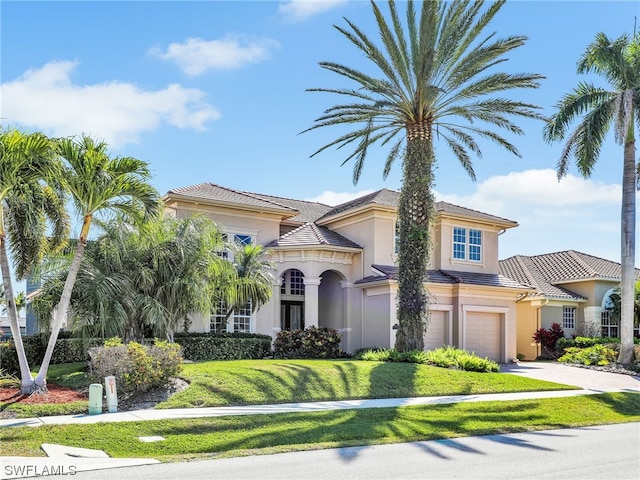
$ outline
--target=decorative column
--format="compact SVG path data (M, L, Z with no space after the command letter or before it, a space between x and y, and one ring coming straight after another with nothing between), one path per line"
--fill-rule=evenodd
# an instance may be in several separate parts
M281 330L281 287L284 280L283 276L278 276L280 277L275 278L272 284L272 296L270 301L272 305L272 324L271 326L272 332L268 333L274 336Z
M304 277L305 292L304 315L305 328L312 326L318 327L318 321L319 317L318 312L319 301L318 292L321 279L320 277L314 278Z
M602 322L601 317L603 310L603 308L599 306L590 306L584 308L584 324L583 331L579 335L590 336L600 336L602 333Z

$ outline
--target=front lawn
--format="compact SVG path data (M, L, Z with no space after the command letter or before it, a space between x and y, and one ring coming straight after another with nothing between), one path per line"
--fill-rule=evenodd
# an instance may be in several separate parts
M179 408L319 401L353 399L415 397L574 389L575 387L542 381L509 374L468 372L419 364L371 362L352 360L244 360L240 361L211 361L185 365L182 377L190 382L189 388L176 394L167 401L160 404L157 408Z
M241 360L237 361L211 361L186 364L182 375L191 385L161 404L156 408L181 408L320 401L353 399L414 397L572 389L573 387L508 374L467 372L418 364L370 362L351 360ZM12 412L22 418L36 416L87 413L88 402L76 402L76 404L56 404L34 405L22 403L7 404L0 403L0 411ZM86 388L91 381L84 372L84 363L51 366L49 382L80 389Z

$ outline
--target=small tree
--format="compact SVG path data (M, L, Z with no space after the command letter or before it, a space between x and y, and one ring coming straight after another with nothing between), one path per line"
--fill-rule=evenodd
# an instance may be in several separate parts
M547 352L549 358L557 358L558 354L556 346L558 340L564 337L564 332L560 324L554 322L549 329L540 328L534 334L533 338L536 343L541 344L542 348Z

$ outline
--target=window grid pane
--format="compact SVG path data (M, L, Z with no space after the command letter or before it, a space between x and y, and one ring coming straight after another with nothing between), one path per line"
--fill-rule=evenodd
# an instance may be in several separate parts
M617 320L612 319L608 311L603 311L601 314L601 318L602 336L607 337L615 337L613 338L619 337L619 329Z
M459 227L454 227L453 236L453 259L465 259L466 241L466 229Z
M226 331L226 316L227 310L226 303L221 300L214 307L214 309L210 317L210 331L215 332L222 332Z
M481 261L482 232L479 230L469 229L469 260L476 261Z
M251 245L252 243L252 237L248 235L235 234L234 237L234 242L242 246Z
M290 279L290 295L305 295L304 277L301 271L297 270L291 270L289 275Z
M562 329L575 329L575 315L576 307L563 307L563 312Z
M251 333L251 301L244 306L234 311L233 326L233 332Z

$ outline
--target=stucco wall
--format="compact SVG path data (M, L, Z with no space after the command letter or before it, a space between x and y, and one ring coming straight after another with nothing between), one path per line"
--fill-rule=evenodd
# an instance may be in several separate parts
M435 242L437 246L435 251L434 262L435 269L455 270L469 272L490 273L494 274L498 272L498 230L477 223L462 221L454 221L447 219L441 221L435 230L436 234ZM476 229L482 231L482 240L481 261L457 260L453 258L453 227L462 227L467 229L467 237L469 229Z

